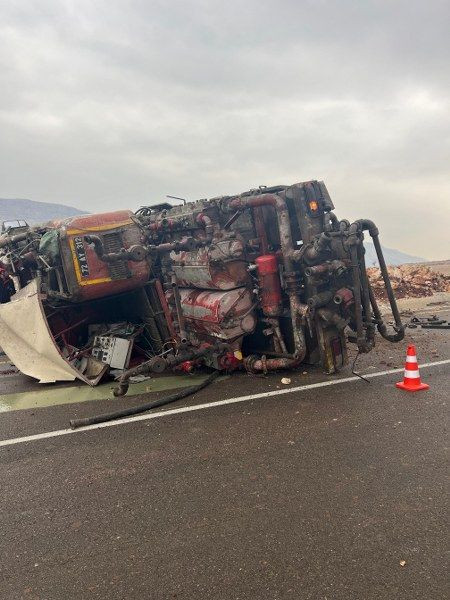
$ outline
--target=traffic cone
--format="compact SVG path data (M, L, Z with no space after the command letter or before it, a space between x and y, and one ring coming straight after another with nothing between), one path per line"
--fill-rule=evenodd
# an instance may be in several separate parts
M429 388L429 385L421 382L415 347L414 345L409 345L407 351L404 374L404 381L396 383L396 386L401 389L414 392L414 391L425 390Z

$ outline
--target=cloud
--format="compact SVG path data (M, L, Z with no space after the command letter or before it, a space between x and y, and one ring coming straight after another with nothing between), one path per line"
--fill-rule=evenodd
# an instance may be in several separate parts
M160 201L166 193L195 198L238 192L262 184L290 183L311 178L325 179L341 218L367 216L377 220L386 245L431 258L444 258L449 252L444 214L449 215L450 99L449 41L447 33L450 11L447 1L418 2L297 0L195 1L43 1L3 2L0 8L2 94L0 98L0 195L64 203L99 211Z

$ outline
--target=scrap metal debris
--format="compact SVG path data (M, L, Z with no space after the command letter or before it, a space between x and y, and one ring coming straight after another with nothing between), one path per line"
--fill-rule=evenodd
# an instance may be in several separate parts
M391 343L403 339L404 331L381 248L378 229L372 221L363 218L352 223L338 219L324 182L311 181L288 186L262 187L233 196L224 196L173 206L167 202L140 208L135 214L128 210L75 217L30 228L24 221L0 234L0 285L5 293L0 308L0 344L20 370L44 382L79 379L93 386L108 375L117 378L116 396L126 393L131 377L172 370L189 373L202 366L219 371L242 369L254 374L299 368L302 363L320 364L327 373L334 373L347 363L347 342L355 343L359 353L367 353L374 347L376 330ZM375 280L378 293L383 285L394 319L392 331L384 322L365 267L363 235L371 236L381 267L382 284Z
M410 328L415 328L419 327L427 329L450 329L450 323L445 319L441 319L434 315L431 317L420 317L414 316L406 326Z

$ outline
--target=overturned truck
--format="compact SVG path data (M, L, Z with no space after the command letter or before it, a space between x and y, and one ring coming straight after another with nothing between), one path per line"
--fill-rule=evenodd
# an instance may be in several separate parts
M242 369L255 373L298 368L303 363L320 364L327 373L335 372L347 363L347 342L355 343L359 352L368 353L374 346L376 329L386 339L395 343L403 338L404 330L392 291L375 224L366 218L353 222L338 219L324 182L311 181L288 186L263 187L234 196L225 196L173 206L167 203L142 207L135 213L124 211L81 216L15 232L7 231L0 237L0 258L5 272L13 279L16 292L0 308L0 345L21 371L43 382L80 379L93 386L108 373L118 379L117 395L126 393L129 376L178 369L188 373L201 366L223 371ZM365 231L373 238L394 320L392 331L387 330L366 274L363 239Z

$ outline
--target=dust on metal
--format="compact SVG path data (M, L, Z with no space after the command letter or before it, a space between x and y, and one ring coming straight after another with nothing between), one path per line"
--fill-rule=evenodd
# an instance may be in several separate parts
M244 369L254 373L297 368L304 362L321 365L326 372L334 373L347 363L347 344L356 343L359 352L368 352L374 347L376 330L389 341L398 342L405 334L374 222L364 218L353 222L338 219L324 182L310 181L287 186L262 187L236 195L205 199L174 206L166 202L142 207L134 213L125 210L95 215L85 215L32 227L21 222L17 230L5 229L0 237L0 283L3 303L0 307L0 344L20 370L42 381L71 380L78 378L93 386L112 377L119 381L118 394L126 393L130 376L168 370L188 372L205 367L225 371ZM372 239L377 253L384 289L392 310L394 325L390 330L384 322L366 271L363 240L367 233Z

